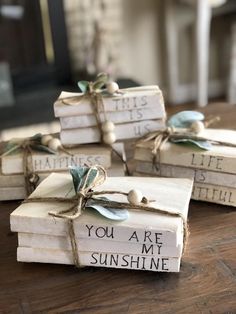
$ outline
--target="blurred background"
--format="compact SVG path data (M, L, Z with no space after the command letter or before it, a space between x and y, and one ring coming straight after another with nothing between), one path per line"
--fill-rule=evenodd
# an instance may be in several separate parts
M26 136L39 131L46 133L59 131L59 123L54 121L53 104L61 90L78 91L77 80L92 79L101 71L108 72L113 80L118 81L120 87L157 84L163 90L166 106L178 106L182 104L193 104L197 107L203 107L220 100L224 102L227 110L227 103L236 104L236 0L230 0L52 0L0 0L0 139L4 140L16 136Z

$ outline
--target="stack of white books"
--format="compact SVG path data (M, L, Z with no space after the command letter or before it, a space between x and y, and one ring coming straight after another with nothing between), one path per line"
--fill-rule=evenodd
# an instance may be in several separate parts
M124 176L125 172L124 163L121 161L126 159L123 143L118 143L113 146L121 157L120 158L113 152L111 148L107 146L94 144L78 146L75 148L67 148L66 151L59 151L55 154L39 151L32 151L32 155L28 155L28 167L33 176L37 175L36 184L37 185L50 174L53 172L68 172L68 166L100 165L107 169L109 176ZM14 200L23 199L27 196L23 171L23 153L22 151L3 156L1 159L0 184L0 201L9 200Z
M127 219L122 221L110 220L100 215L93 209L85 208L80 217L74 220L74 229L80 264L82 266L95 266L168 272L179 272L183 247L184 221L187 221L188 209L192 188L193 181L188 179L117 177L109 177L105 183L95 189L96 191L107 190L118 190L126 192L132 189L140 189L145 197L150 200L150 206L159 210L181 213L182 217L166 215L155 212L151 212L143 210L129 210ZM68 224L65 219L52 217L47 212L52 211L56 212L68 208L71 203L43 202L38 203L29 201L19 206L11 215L10 219L11 225L11 230L18 233L17 260L23 262L32 262L66 264L73 264L73 256L68 233ZM71 198L75 194L70 174L52 174L43 181L31 195L29 199L39 197L62 197ZM121 202L127 202L126 196L113 194L106 196L111 200Z
M107 119L115 124L115 135L117 141L133 138L139 138L149 132L155 130L162 129L165 125L165 120L166 116L163 98L161 90L156 86L146 86L138 88L130 88L121 90L122 94L118 94L113 96L103 96L103 100L104 108L99 109L100 120L103 122ZM66 146L70 145L100 142L101 138L100 130L99 130L91 101L86 97L75 101L75 96L80 96L84 94L62 92L59 98L54 104L54 110L55 116L60 118L61 129L60 136L62 144ZM66 97L66 104L62 101ZM71 97L71 105L68 97ZM106 114L102 111L105 110Z
M212 144L212 149L208 151L198 149L191 146L186 146L169 142L162 146L161 150L157 156L157 161L153 165L153 156L152 151L153 142L137 143L135 151L135 170L134 174L142 176L146 175L151 176L156 176L176 178L190 178L194 179L194 185L192 195L192 199L222 204L232 206L236 206L236 147L232 147L214 144ZM206 138L236 145L236 131L215 129L206 129L200 136Z

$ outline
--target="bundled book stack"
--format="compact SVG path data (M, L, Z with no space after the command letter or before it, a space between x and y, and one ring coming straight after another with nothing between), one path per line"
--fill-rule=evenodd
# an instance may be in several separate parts
M122 159L125 160L125 153L123 143L117 143L114 147L118 154L114 153L110 147L103 145L95 145L97 144L79 146L72 148L67 148L65 152L60 150L53 154L48 153L50 152L33 150L32 151L27 160L29 170L32 175L32 180L37 185L51 173L54 172L68 172L68 166L79 166L100 164L108 171L109 176L122 176L126 173ZM0 189L0 200L12 200L23 199L27 196L23 169L23 152L21 149L1 158Z
M99 107L98 112L101 122L110 121L115 125L114 132L115 139L119 141L127 139L138 138L151 131L163 128L165 124L165 117L166 117L162 93L160 89L156 86L147 86L145 87L130 88L121 90L119 94L109 95L102 96L103 106ZM60 118L61 130L60 135L61 141L64 146L79 144L96 143L101 141L101 134L97 124L96 116L94 113L94 105L89 97L85 97L81 94L62 92L59 98L54 104L54 112L56 117Z
M156 162L153 164L153 155L151 151L153 146L152 142L141 143L137 144L135 151L135 174L141 176L145 175L178 178L194 178L194 185L192 195L192 199L206 201L225 205L236 206L236 147L231 147L213 143L211 150L201 150L191 146L185 146L180 144L176 144L169 142L162 146L156 157ZM201 137L230 144L236 145L236 131L216 129L206 129L201 133Z
M82 266L94 266L146 270L166 272L179 272L183 246L184 218L186 222L192 187L192 180L186 179L151 178L113 177L108 179L100 187L96 187L95 191L112 190L129 191L133 189L141 189L143 195L149 200L154 212L142 210L130 210L126 220L116 221L105 218L93 209L85 208L80 217L74 220L74 229L80 264ZM18 239L17 260L23 262L31 262L73 264L74 262L68 231L68 224L66 219L49 216L48 211L63 210L70 206L70 201L66 203L48 202L30 202L30 198L45 197L65 197L69 199L75 195L71 176L66 174L52 174L43 181L31 195L28 202L21 205L11 214L11 230L18 233ZM125 195L110 194L106 197L117 202L128 202ZM161 214L154 209L180 213L182 217Z

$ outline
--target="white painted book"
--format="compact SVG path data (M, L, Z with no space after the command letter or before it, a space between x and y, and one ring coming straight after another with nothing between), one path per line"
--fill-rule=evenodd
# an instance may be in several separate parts
M197 200L215 203L229 206L233 206L236 207L236 188L231 188L220 185L216 185L204 183L194 183L192 194L192 199Z
M51 155L46 153L38 152L33 152L33 159L30 163L31 168L34 167L34 171L38 171L36 173L39 179L37 185L48 176L51 172L68 173L68 165L77 165L102 164L104 167L109 166L107 172L109 176L125 176L125 166L122 160L126 160L126 157L124 148L124 144L120 142L113 143L113 151L109 148L98 145L84 145L81 147L76 149L67 149L71 152L75 151L81 153L81 155L68 156L64 154ZM27 198L23 173L19 174L0 174L0 201L11 200L19 200ZM4 157L4 163L4 170L15 171L17 172L20 169L16 167L22 163L22 156L18 154ZM45 169L45 172L41 172L42 169ZM116 154L120 154L120 157ZM7 160L6 157L10 157Z
M236 147L232 147L219 145L212 145L212 149L208 151L205 151L193 148L178 144L168 142L162 146L160 153L157 157L157 162L163 164L201 169L223 173L236 174ZM216 140L231 143L236 145L236 131L229 130L211 129L207 128L200 136L213 140ZM152 162L153 158L152 149L152 143L146 142L137 144L134 159L147 162ZM158 156L161 158L158 161Z
M170 256L165 259L164 255L158 256L157 252L151 256L143 255L140 243L146 245L145 250L152 250L151 245L156 245L162 243L163 254L171 255L167 247L174 247L172 255L180 254L182 250L183 232L183 220L179 217L168 216L157 213L142 211L130 211L128 220L122 221L112 221L103 217L91 209L86 209L74 223L75 236L79 243L84 240L84 247L79 252L82 262L87 265L111 267L136 268L128 265L138 263L137 259L146 263L145 269L163 271L179 271L180 258ZM69 199L68 204L56 203L22 203L11 215L11 230L19 233L19 237L18 260L23 261L50 262L72 264L72 255L70 250L66 250L68 243L68 233L67 224L64 219L54 218L48 215L48 211L65 209L69 204ZM117 190L128 191L133 188L139 188L146 197L152 201L152 207L160 209L182 213L183 217L187 219L188 206L192 188L192 180L186 179L144 178L125 177L107 178L105 183L95 190ZM52 174L34 191L30 197L72 197L74 192L70 175ZM67 241L54 243L46 240L48 248L36 248L38 242L42 242L36 237L40 235L45 238L49 237L63 237ZM113 264L104 265L99 262L100 256L106 254L108 259L117 259ZM105 252L90 251L92 252L82 251L90 241L94 242L91 246L91 251L99 242L99 248ZM124 196L113 194L108 198L115 201L125 201ZM21 233L33 234L34 240L22 239ZM150 264L167 263L165 267L150 266ZM113 244L120 248L117 252L111 253ZM127 252L119 252L119 251L128 243ZM131 253L138 249L138 254ZM60 245L60 251L56 248ZM133 259L137 261L131 263ZM128 253L130 247L131 252Z
M147 256L128 254L124 254L101 252L82 252L81 250L79 257L80 262L81 266L106 267L113 268L117 268L137 270L143 270L163 272L179 272L181 258L165 257L151 256ZM69 251L56 250L48 249L44 249L24 247L18 247L17 252L17 260L23 262L36 262L45 263L66 264L73 265L73 254Z
M133 138L139 138L148 133L155 130L162 129L166 126L164 120L144 120L142 121L134 122L130 123L118 124L115 125L115 130L114 130L117 140L121 140ZM88 128L66 129L60 131L60 137L62 144L66 146L71 145L89 143L96 143L101 141L101 135L98 127L90 127Z
M104 122L106 119L113 122L115 124L119 124L132 122L146 120L151 120L156 119L164 121L163 113L159 111L155 108L140 108L136 109L123 111L107 112L106 115L101 114L101 122ZM96 115L90 114L88 115L80 115L65 117L61 117L60 119L61 129L68 129L81 128L97 126Z
M112 96L103 96L104 108L106 112L110 112L125 111L142 108L155 108L158 113L159 118L165 118L165 111L163 98L162 93L158 86L145 86L141 87L123 89L123 94ZM67 97L72 97L72 99L76 96L82 96L82 93L76 93L62 92L58 100L54 104L54 111L55 117L62 117L69 116L67 117L82 115L94 114L93 106L88 98L81 99L76 101L72 100L70 101ZM65 97L68 104L64 104L61 100Z
M60 171L67 170L69 166L82 166L85 164L90 165L99 164L108 169L111 165L111 149L108 147L100 145L84 145L79 147L73 148L68 148L69 155L65 152L61 151L56 154L51 154L43 152L35 151L32 152L32 158L30 155L28 158L28 162L33 171L37 173L44 172ZM2 174L16 174L23 173L23 153L16 153L2 157Z
M135 230L139 239L146 239L147 242L151 242L161 234L164 245L175 246L180 242L178 238L181 234L183 227L181 218L168 216L157 213L138 211L130 211L128 220L119 222L106 219L92 210L86 209L75 223L75 233L77 238L101 238L108 241L115 239L118 241L125 242L131 237ZM141 189L143 193L148 199L152 200L152 207L169 211L182 213L185 218L187 218L188 207L192 189L192 180L186 179L150 178L120 177L109 177L103 185L96 188L97 191L106 190L115 190L128 191L132 189ZM22 203L11 215L11 227L12 231L21 232L45 234L57 236L67 236L67 225L65 220L52 217L47 213L51 210L59 210L66 209L69 203L68 199L68 204L56 203L56 209L54 203L48 203L44 202L36 203ZM70 174L65 174L53 173L42 182L31 195L30 198L37 197L65 197L69 199L75 194ZM119 201L126 201L126 196L115 194L109 195L109 199ZM130 240L137 241L135 238ZM171 199L168 195L172 195Z
M137 172L144 173L151 175L156 175L162 177L183 178L187 178L194 179L195 183L218 185L231 188L236 188L236 175L228 173L221 173L214 171L210 171L203 169L190 168L178 166L163 164L158 164L154 165L150 162L140 161L136 161L135 169Z
M210 184L205 182L201 183L195 181L193 185L192 195L191 198L195 200L208 202L225 205L228 206L232 206L236 207L236 188L227 187L220 184ZM137 172L136 170L133 174L133 175L142 177L145 176L150 176L152 175L150 174L142 172Z
M17 175L0 175L0 201L15 200L21 200L26 198L27 196L25 186L25 181L22 173ZM107 171L108 176L112 177L117 176L125 176L125 168L123 162L117 157L115 158L113 157L112 163L110 168ZM43 181L51 172L49 172L43 173L41 172L37 174L39 178L37 185ZM61 171L56 173L67 174L68 170L64 171Z
M162 244L161 235L158 240L153 243L145 243L130 241L125 242L117 241L112 241L112 245L109 246L107 241L98 238L92 240L88 238L76 238L77 246L79 251L98 252L118 253L118 254L122 253L138 255L152 255L164 257L181 257L182 253L183 245L183 238L179 235L179 242L177 246L166 246ZM67 251L71 251L71 245L69 237L61 236L54 236L38 234L30 233L18 233L18 245L21 247L29 247L45 249L49 249Z

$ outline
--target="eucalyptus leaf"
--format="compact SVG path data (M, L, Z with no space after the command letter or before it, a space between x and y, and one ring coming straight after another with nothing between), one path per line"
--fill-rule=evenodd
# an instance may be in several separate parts
M72 176L74 187L76 192L79 191L82 186L83 186L85 178L90 168L86 167L75 167L71 166L73 167L69 167L70 173ZM88 177L87 183L85 187L87 187L93 182L97 175L98 170L96 169L92 169L90 172L89 179Z
M107 73L103 72L102 72L98 74L95 81L97 82L98 81L103 81L105 84L108 80L108 78L109 78Z
M111 97L111 94L108 93L106 89L102 89L101 92L102 96L105 97ZM113 94L113 96L114 96L114 95Z
M94 82L93 84L93 88L94 90L98 90L105 86L106 83L105 83L101 81L102 82Z
M96 79L94 83L93 84L93 88L94 90L101 89L108 81L108 74L104 73L99 73L101 74L98 74Z
M9 156L10 154L14 154L20 150L19 145L19 144L9 141L9 143L8 141L6 145L5 145L3 150L5 154L6 153L9 152Z
M190 139L186 139L182 138L184 139L171 139L171 142L179 144L182 144L194 146L203 150L210 150L212 149L212 145L207 141L203 141Z
M187 128L195 121L201 121L205 118L203 114L199 112L195 111L181 111L174 115L170 117L170 118L168 121L168 125L173 127L180 128Z
M78 82L78 86L82 92L82 93L86 93L88 89L89 82L84 80Z
M53 150L46 146L39 144L32 144L29 146L31 146L33 150L37 151L44 152L51 154L56 154L56 151Z
M129 213L127 209L122 209L106 208L98 204L96 204L96 200L95 199L93 200L89 200L86 207L94 209L100 214L105 217L111 220L120 221L127 220L129 217ZM108 199L104 197L100 199L104 199L108 200Z
M40 143L41 142L42 134L40 133L35 134L34 136L30 137L30 140L39 142Z

